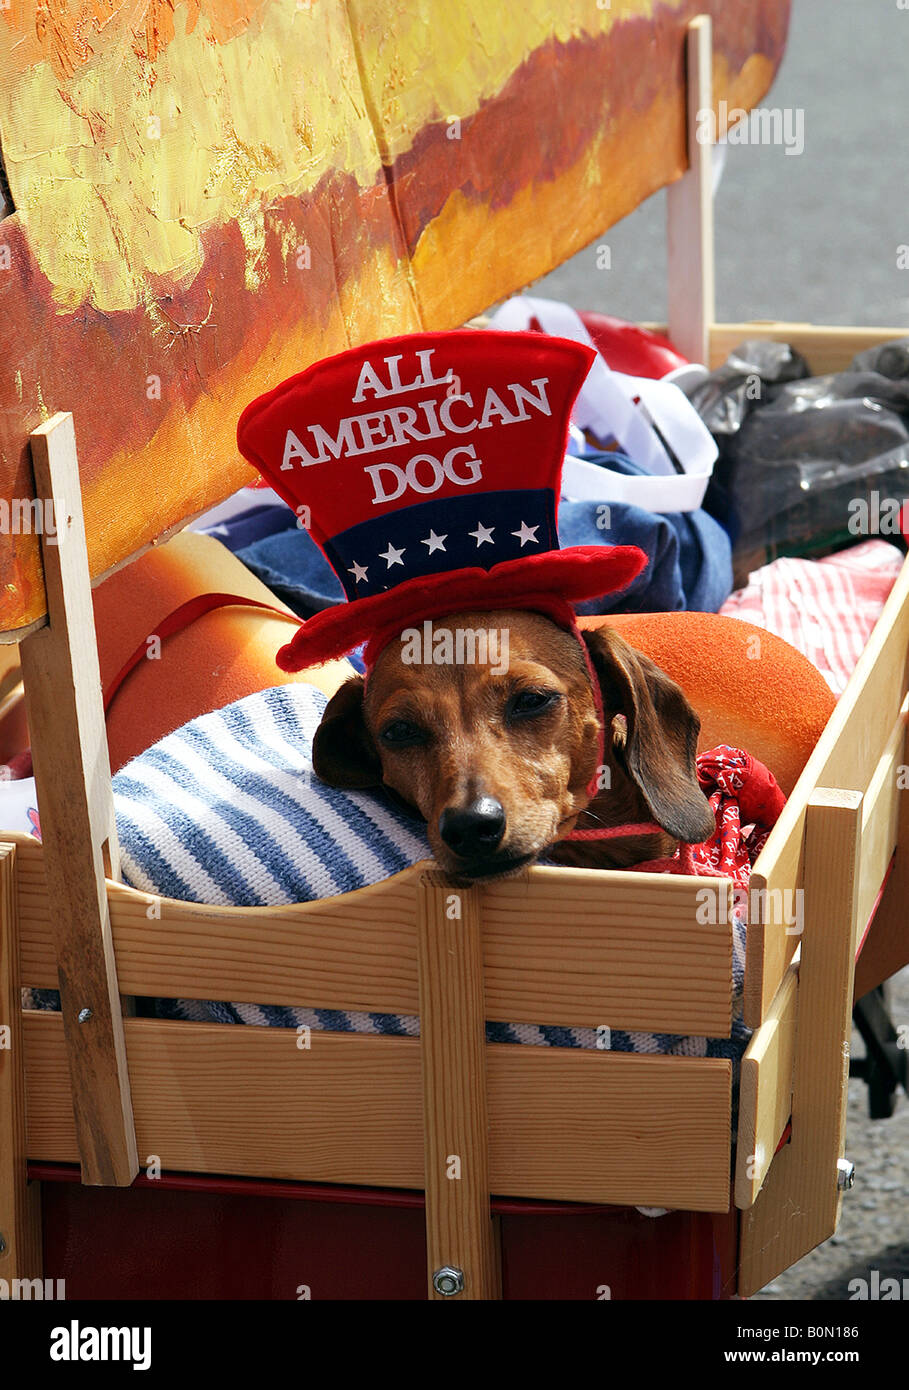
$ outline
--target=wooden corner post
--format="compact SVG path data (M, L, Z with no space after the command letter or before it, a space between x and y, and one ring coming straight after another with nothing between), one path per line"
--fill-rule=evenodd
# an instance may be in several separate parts
M70 414L59 413L31 435L36 495L43 522L41 538L48 618L47 624L21 641L21 658L49 898L51 903L62 1010L83 1183L128 1186L138 1169L120 998L118 988L105 877L119 878L119 857L73 421Z
M686 39L687 103L686 116L688 171L667 189L668 337L685 357L709 366L710 333L715 317L713 193L713 141L702 137L703 123L700 113L713 111L712 67L712 25L710 15L700 15L689 24Z
M753 1207L743 1213L739 1294L747 1298L836 1231L841 1197L837 1164L843 1156L846 1115L862 827L862 796L859 792L818 788L809 801L805 826L803 928L800 946L796 1048L792 1091L791 1140L775 1156Z
M485 1003L478 889L453 889L440 875L429 871L420 880L418 899L418 950L422 1067L423 1071L428 1288L429 1299L485 1300L500 1297L494 1230L490 1212L486 1078Z

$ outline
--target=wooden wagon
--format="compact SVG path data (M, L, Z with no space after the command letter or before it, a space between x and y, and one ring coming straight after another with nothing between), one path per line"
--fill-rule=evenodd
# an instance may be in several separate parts
M445 110L451 94L426 45L464 39L406 28L395 61L417 63L427 91L403 92L371 4L303 4L296 13L318 11L342 69L360 77L379 174L363 195L339 177L282 193L281 232L296 257L328 234L336 276L331 293L278 312L267 268L277 230L227 208L219 247L204 239L195 279L164 292L149 270L147 313L182 359L164 364L179 384L191 363L211 392L175 390L166 413L131 417L130 385L115 393L126 420L94 426L110 408L108 372L118 340L126 355L143 312L79 298L73 263L51 282L42 224L13 217L0 225L20 274L5 303L34 317L47 340L46 361L22 362L15 406L2 416L3 496L52 499L66 543L37 545L35 537L2 536L7 641L18 641L44 841L7 833L0 848L0 1016L11 1045L0 1051L0 1278L66 1277L69 1296L420 1297L725 1297L750 1294L834 1232L847 1171L843 1139L852 1002L909 961L909 800L899 789L906 751L909 566L905 567L853 676L752 873L744 1020L756 1030L743 1060L732 1168L732 1062L486 1044L485 1020L520 1020L723 1037L730 1032L731 885L724 881L536 867L520 880L462 891L452 918L448 887L428 863L347 896L286 908L233 910L152 898L121 883L91 604L91 583L246 480L225 442L243 402L349 335L454 325L562 259L655 188L669 181L670 335L689 356L717 365L746 336L790 341L822 373L900 331L713 322L710 148L695 141L695 114L721 97L748 106L765 92L784 42L788 0L712 7L715 27L680 0L648 29L642 5L605 7L585 33L571 5L526 9L537 48L478 76L472 117ZM323 1033L303 1049L284 1031L133 1017L134 996L229 999L420 1015L420 1039ZM567 92L596 55L615 84L619 105L596 122L566 108L563 139L518 160L541 91ZM477 161L515 160L508 186L469 199L445 146L454 120ZM621 76L631 55L655 38L659 82L635 120ZM60 1013L22 1012L20 987L60 988ZM244 1240L246 1281L212 1256L223 1237ZM188 81L190 31L179 26L180 63L166 73L175 93ZM236 342L220 375L211 344L222 314ZM696 893L709 885L722 905L714 925L696 921ZM144 61L163 63L168 35L148 29ZM804 931L795 937L786 903L804 893ZM230 291L247 296L232 317L221 294L218 267ZM364 53L387 70L376 99ZM260 236L244 271L230 251ZM78 46L52 58L61 73L78 62ZM92 1229L91 1270L73 1253ZM557 199L576 198L569 229ZM483 253L469 267L462 258L479 237ZM362 300L369 276L378 287L374 305ZM108 293L130 298L112 270ZM545 218L545 247L527 222ZM671 1208L655 1220L635 1207ZM81 493L72 418L80 435Z

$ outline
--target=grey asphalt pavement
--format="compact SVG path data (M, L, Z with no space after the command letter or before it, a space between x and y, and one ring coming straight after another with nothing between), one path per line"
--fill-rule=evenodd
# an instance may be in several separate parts
M717 317L721 321L771 317L827 324L909 325L909 268L898 269L898 247L909 243L909 81L909 10L898 8L897 0L793 0L793 21L779 78L762 105L804 111L804 152L790 155L780 146L746 145L731 147L716 202ZM665 318L665 193L661 191L581 253L536 284L542 294L631 319L658 320ZM597 269L596 245L611 246L611 270Z

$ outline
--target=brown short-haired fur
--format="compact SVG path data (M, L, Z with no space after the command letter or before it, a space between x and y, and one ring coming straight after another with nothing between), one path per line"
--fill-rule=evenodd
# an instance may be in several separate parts
M436 861L455 881L467 882L515 873L544 853L556 863L617 868L671 852L679 839L700 843L714 831L713 815L694 775L699 720L676 683L607 627L582 634L599 684L606 725L602 765L598 767L599 717L587 665L577 639L540 614L506 611L455 614L435 624L436 632L494 632L507 639L507 660L411 664L404 641L387 645L365 685L360 676L345 683L328 704L314 742L314 768L320 778L334 787L363 788L383 784L423 816ZM571 829L656 821L666 833L597 842L564 840ZM596 775L600 788L591 802L588 789Z

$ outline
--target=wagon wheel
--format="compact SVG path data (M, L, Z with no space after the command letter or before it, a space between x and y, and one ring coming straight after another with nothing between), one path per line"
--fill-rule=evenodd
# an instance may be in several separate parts
M909 1053L901 1046L887 1008L886 985L880 985L857 1002L853 1014L854 1022L865 1044L866 1057L850 1061L850 1074L862 1078L868 1086L869 1115L871 1119L889 1118L895 1110L897 1087L907 1090L907 1060Z

